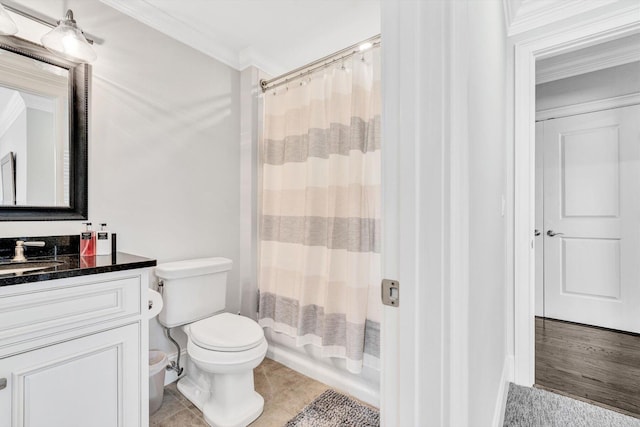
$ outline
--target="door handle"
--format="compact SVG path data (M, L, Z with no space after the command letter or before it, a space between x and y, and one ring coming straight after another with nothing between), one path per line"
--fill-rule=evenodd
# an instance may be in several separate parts
M546 236L553 237L557 235L564 235L564 233L557 233L552 230L548 230L546 234L548 235Z
M536 229L534 231L534 236L540 236L541 234L540 230Z

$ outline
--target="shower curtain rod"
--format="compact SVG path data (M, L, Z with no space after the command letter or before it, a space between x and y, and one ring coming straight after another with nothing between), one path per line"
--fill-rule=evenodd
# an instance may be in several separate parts
M361 52L367 49L359 50L361 46L370 43L371 45L368 49L379 46L381 42L381 35L379 34L338 51L305 65L271 79L261 79L260 84L263 92L280 86L289 82L294 79L308 75L317 70L333 65L333 64L353 55Z

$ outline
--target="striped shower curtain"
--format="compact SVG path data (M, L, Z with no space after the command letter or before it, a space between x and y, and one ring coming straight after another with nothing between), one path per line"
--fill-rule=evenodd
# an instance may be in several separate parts
M259 324L295 338L297 346L311 345L321 348L322 356L345 358L348 371L360 373L365 358L374 367L379 359L380 283L380 184L381 176L380 153L380 118L381 108L379 47L351 57L336 67L328 68L265 95L265 125L262 154L263 162L259 281L260 297Z

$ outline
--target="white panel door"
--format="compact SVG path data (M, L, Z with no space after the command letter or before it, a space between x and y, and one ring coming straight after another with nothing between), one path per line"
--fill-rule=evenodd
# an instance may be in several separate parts
M6 388L0 390L0 427L120 427L139 426L141 417L139 399L140 358L139 349L139 324L134 324L38 349L0 360L0 379L6 379Z
M551 120L544 122L544 312L546 317L640 333L640 106L622 108Z

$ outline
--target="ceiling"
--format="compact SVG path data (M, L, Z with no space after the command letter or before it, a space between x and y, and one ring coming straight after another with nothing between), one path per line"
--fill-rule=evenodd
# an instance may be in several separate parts
M380 33L380 0L99 0L104 3L238 70L254 65L273 76L281 74Z

